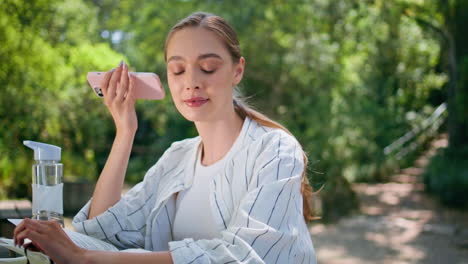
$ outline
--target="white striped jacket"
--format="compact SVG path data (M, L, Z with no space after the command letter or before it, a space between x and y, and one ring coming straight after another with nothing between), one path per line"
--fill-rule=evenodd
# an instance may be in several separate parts
M301 187L301 175L304 167L301 148L296 139L281 130L264 127L246 117L240 134L241 146L218 174L214 176L210 186L210 201L213 215L220 233L219 238L212 239L172 241L172 225L175 215L176 193L190 187L193 179L196 151L201 139L197 137L173 143L154 166L149 169L143 180L123 196L120 201L103 213L87 221L90 203L89 201L73 219L73 225L78 231L94 237L108 241L120 248L142 248L153 251L170 250L174 264L237 263L316 263L316 257L308 229L303 217Z

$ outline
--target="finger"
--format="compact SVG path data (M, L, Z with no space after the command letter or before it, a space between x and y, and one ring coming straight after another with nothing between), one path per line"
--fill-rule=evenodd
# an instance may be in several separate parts
M35 251L39 251L44 252L44 251L40 246L38 243L32 241L28 243L23 245L24 248L28 250Z
M27 239L31 239L29 240L34 241L37 243L40 238L40 234L36 231L26 228L17 235L17 239L18 241L17 245L22 246L24 245L24 240Z
M41 221L27 218L20 222L21 225L18 225L19 228L15 229L15 237L14 241L16 245L24 243L24 238L22 241L19 235L19 234L27 230L31 230L36 232L39 233L43 233L46 229L46 227L40 222L44 222L42 221Z
M33 230L41 234L47 235L58 231L61 231L62 227L59 221L55 220L36 220L36 221L29 223L27 223L26 228Z
M52 220L47 221L49 225L51 228L52 229L59 231L59 232L63 230L61 223L57 220L54 219Z
M113 99L116 95L117 83L120 78L121 73L122 69L122 61L120 65L119 63L119 66L112 75L108 87L108 99Z
M26 229L29 229L35 231L39 233L42 233L46 231L46 228L43 223L44 221L30 219L29 218L27 222L26 220L24 225Z
M25 229L25 221L28 221L29 219L30 218L26 218L22 221L15 227L13 237L14 235L14 241L15 245L18 244L17 241L17 235Z
M122 67L123 67L121 76L120 81L120 85L118 85L118 89L116 98L120 101L123 101L125 95L128 89L128 82L129 84L128 75L128 66L125 62Z
M130 73L129 82L129 88L127 92L125 97L125 101L134 101L134 97L135 83L135 75L131 74Z
M103 93L103 94L105 98L107 93L109 82L115 70L115 68L114 68L107 72L106 73L100 85L101 85L101 89Z

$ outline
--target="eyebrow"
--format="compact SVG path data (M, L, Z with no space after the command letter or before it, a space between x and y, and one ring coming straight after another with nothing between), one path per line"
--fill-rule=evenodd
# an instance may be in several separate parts
M198 56L197 60L201 60L209 58L216 58L222 60L222 57L215 53L205 53L207 54L202 54ZM167 61L167 63L174 60L175 61L185 61L185 59L183 57L179 56L171 56Z

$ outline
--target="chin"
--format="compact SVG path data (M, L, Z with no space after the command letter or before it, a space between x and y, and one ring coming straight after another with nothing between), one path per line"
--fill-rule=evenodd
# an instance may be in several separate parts
M218 117L219 119L219 112L217 116L217 111L213 110L213 108L211 107L206 107L209 105L206 105L200 108L194 108L188 107L184 105L179 105L177 108L179 112L186 120L193 122L204 122L216 120Z
M205 115L193 114L193 113L191 114L183 114L184 118L188 120L188 121L195 122L204 122L212 120L212 119Z
M179 111L186 120L193 122L200 122L207 121L211 120L211 114L207 113L204 111L195 111L188 109L183 109L183 111Z

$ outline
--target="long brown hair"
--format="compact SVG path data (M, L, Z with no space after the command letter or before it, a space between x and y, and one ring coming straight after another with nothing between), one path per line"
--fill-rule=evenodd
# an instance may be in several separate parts
M241 57L241 53L237 35L233 28L221 17L209 13L201 12L196 12L178 22L169 32L165 44L165 58L167 61L167 47L171 37L176 32L187 27L201 27L214 33L222 40L231 56L233 63L238 63ZM248 117L260 124L267 127L276 128L283 130L292 136L293 136L291 132L279 123L272 120L263 114L255 110L244 101L239 95L239 91L236 89L233 96L235 111L243 118ZM302 174L301 191L303 198L303 213L305 221L308 222L313 219L314 219L310 202L312 194L312 188L309 183L307 175L307 168L308 160L307 155L303 152L304 169Z

